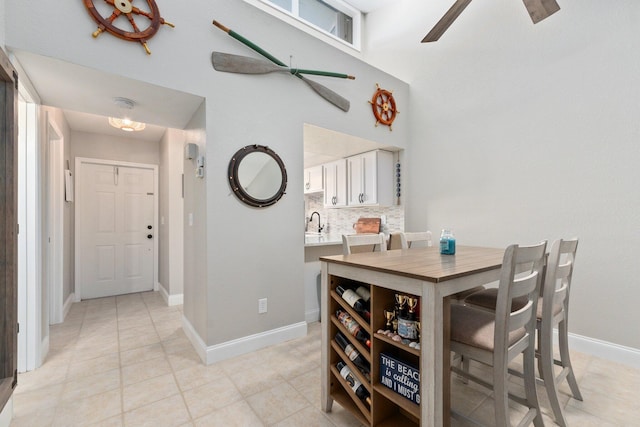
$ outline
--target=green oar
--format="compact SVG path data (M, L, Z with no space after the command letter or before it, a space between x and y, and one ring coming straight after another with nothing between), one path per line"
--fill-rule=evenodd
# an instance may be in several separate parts
M294 73L295 76L299 78L313 89L317 93L325 99L345 112L349 110L350 106L350 102L346 99L333 91L320 84L308 79L299 73ZM232 37L239 41L279 66L287 68L285 64L247 39L214 20L212 24L224 31Z
M355 79L355 77L346 74L324 71L311 70L295 68L287 68L264 60L238 55L213 51L212 54L212 64L217 71L248 74L264 74L274 72L287 72L293 74L306 74L351 79Z

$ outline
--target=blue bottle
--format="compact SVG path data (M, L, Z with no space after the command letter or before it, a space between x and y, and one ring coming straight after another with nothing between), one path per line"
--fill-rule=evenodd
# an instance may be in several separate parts
M441 234L440 241L440 253L446 255L455 255L455 248L456 244L454 235L450 229L443 229Z

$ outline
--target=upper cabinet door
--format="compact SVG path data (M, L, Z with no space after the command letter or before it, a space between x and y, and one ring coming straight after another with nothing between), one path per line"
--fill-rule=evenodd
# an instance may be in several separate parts
M347 197L346 160L342 159L324 165L324 203L325 207L343 207L347 205Z
M304 193L311 193L318 192L323 190L323 168L322 164L317 166L311 167L304 170Z
M348 206L365 206L376 205L389 206L393 204L393 153L379 150L361 154L347 158L348 170L347 174L348 182Z

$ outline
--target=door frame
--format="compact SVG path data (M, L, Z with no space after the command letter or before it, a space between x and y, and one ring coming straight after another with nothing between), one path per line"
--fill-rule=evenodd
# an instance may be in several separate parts
M58 324L64 321L64 196L64 136L51 113L46 112L46 141L48 154L47 163L48 167L47 204L46 208L47 216L47 231L49 240L47 247L47 272L49 307L49 324Z
M81 189L82 183L81 169L83 164L93 164L106 165L118 167L131 167L152 170L154 179L153 210L153 226L156 231L153 245L154 249L153 264L153 290L158 291L159 239L158 218L159 214L158 209L159 194L158 165L151 164L127 162L92 158L76 157L75 162L74 176L75 184L75 227L74 231L75 237L75 275L75 294L76 302L82 300L82 288L80 267L81 263L79 251L80 245L80 235L82 223L82 217L81 213L84 202Z
M2 413L7 403L12 397L13 391L17 384L17 336L18 332L17 313L17 252L18 240L17 191L18 165L17 161L18 103L17 93L18 87L18 75L4 51L0 48L0 173L5 178L0 181L0 320L0 388L0 413Z
M18 321L23 326L18 335L18 372L24 372L34 370L42 364L41 352L42 338L42 285L40 280L41 274L41 214L40 164L41 160L39 146L40 138L38 106L23 85L19 83L19 161L19 187L18 191L20 232L18 236L19 240L19 248L18 263L19 267L18 282Z

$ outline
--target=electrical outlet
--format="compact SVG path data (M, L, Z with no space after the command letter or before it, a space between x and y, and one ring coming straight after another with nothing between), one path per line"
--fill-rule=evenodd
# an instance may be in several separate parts
M267 313L267 298L263 298L258 300L258 313L260 314Z

